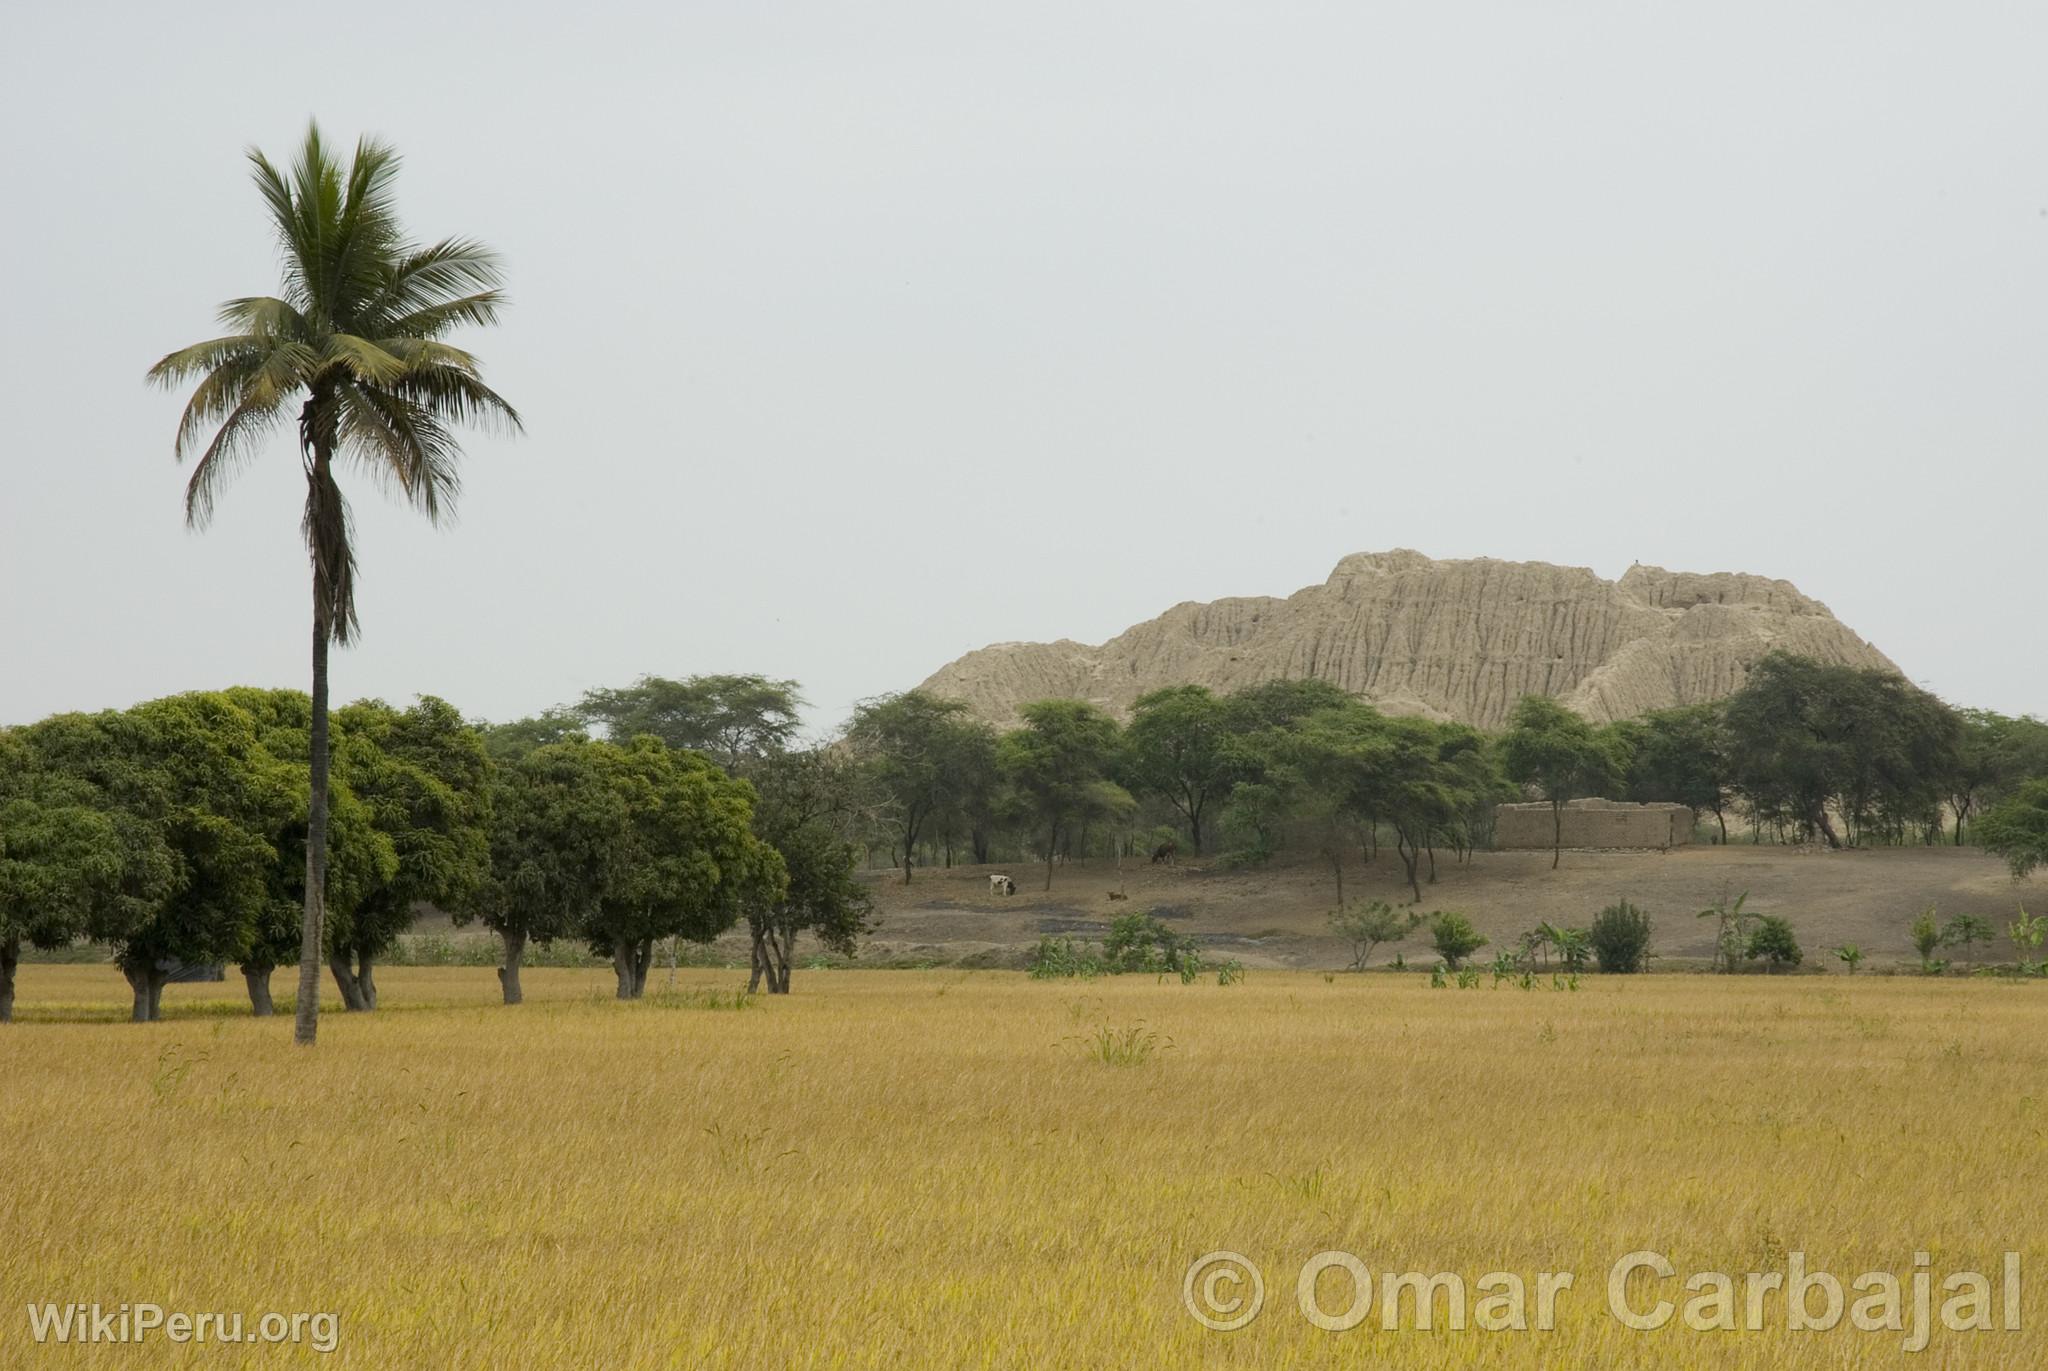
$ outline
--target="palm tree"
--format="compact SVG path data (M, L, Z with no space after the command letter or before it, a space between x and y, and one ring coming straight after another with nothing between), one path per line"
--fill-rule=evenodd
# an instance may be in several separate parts
M219 311L228 334L169 354L151 369L149 378L169 388L197 379L176 434L175 456L199 453L186 492L186 521L195 528L209 522L219 491L296 406L296 437L308 488L301 527L311 559L313 584L311 786L296 1042L316 1040L326 865L329 755L327 662L329 642L347 645L359 630L352 596L355 571L347 504L334 475L335 459L347 458L393 486L432 522L449 509L458 490L456 423L481 422L517 431L519 415L481 380L476 358L440 340L456 326L494 324L504 302L498 258L472 239L447 239L423 248L404 240L390 194L400 160L389 146L365 138L346 168L332 156L313 124L288 177L252 147L253 177L274 223L284 263L281 295L230 300Z

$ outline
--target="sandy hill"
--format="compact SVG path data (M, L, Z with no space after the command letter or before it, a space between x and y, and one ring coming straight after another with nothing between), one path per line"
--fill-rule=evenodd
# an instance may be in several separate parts
M1123 716L1138 696L1164 686L1196 682L1223 692L1271 678L1320 676L1394 713L1422 714L1497 729L1522 694L1552 694L1596 722L1717 698L1738 689L1750 664L1777 647L1833 663L1894 668L1887 658L1786 581L1741 574L1694 574L1638 565L1614 582L1583 568L1483 559L1437 561L1411 550L1346 556L1323 583L1289 595L1183 603L1097 647L1073 642L996 644L967 654L931 675L923 688L964 702L990 722L1009 725L1023 703L1044 698L1082 698Z

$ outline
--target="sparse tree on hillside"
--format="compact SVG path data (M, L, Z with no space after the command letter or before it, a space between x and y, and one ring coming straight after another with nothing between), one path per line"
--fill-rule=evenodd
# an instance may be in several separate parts
M1088 818L1128 812L1134 805L1127 792L1106 778L1119 744L1116 721L1088 703L1074 700L1045 700L1023 707L1024 726L1002 737L999 754L1002 771L1017 796L1028 822L1045 837L1045 889L1051 889L1053 863L1063 837Z
M1977 841L1988 851L2005 859L2015 879L2024 879L2038 867L2048 862L2048 777L2027 782L1984 814L1975 829Z
M857 707L848 731L848 741L870 767L893 808L893 823L901 842L900 858L905 885L911 882L915 849L928 821L945 804L954 775L953 767L963 754L963 734L974 727L963 704L914 690L863 702Z
M203 527L228 479L281 424L293 424L308 489L301 525L312 565L313 605L309 818L296 1042L315 1042L324 933L329 770L328 653L330 644L352 642L357 627L353 588L356 566L348 508L335 475L336 461L354 461L382 477L432 522L449 508L458 490L456 424L490 420L517 429L517 413L481 380L476 357L442 340L457 327L493 324L503 303L497 258L473 240L449 239L421 248L405 240L391 198L399 158L387 145L365 139L344 167L312 126L289 173L253 149L248 156L285 260L282 296L237 298L220 309L227 334L172 353L152 367L149 378L167 387L197 381L175 437L177 456L199 455L185 496L188 522Z
M1162 796L1188 825L1193 847L1198 855L1205 847L1204 818L1225 799L1242 771L1229 733L1230 707L1203 686L1185 685L1151 692L1135 701L1132 720L1125 732L1127 768L1132 787Z
M639 735L655 736L671 747L705 753L731 775L744 774L752 764L789 746L798 728L803 704L796 682L753 675L695 675L681 681L647 675L629 687L594 690L586 694L575 712L584 722L603 726L610 741L623 745Z
M1505 773L1513 780L1536 790L1552 807L1554 824L1553 869L1557 867L1561 853L1561 810L1572 799L1595 796L1616 786L1626 763L1611 740L1601 736L1588 722L1548 696L1530 695L1518 702L1500 746Z
M1717 820L1720 843L1727 843L1726 807L1732 784L1721 710L1717 702L1657 711L1611 726L1627 759L1626 797L1637 802L1666 802L1687 805L1696 821L1701 813L1711 813Z
M1363 971L1367 966L1372 953L1379 944L1403 941L1425 922L1419 912L1399 912L1383 901L1374 900L1347 910L1334 911L1330 916L1330 926L1335 933L1352 945L1350 969Z

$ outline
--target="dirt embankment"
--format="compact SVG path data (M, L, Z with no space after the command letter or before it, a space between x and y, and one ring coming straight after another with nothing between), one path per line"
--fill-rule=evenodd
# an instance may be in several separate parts
M1554 872L1547 852L1478 853L1465 865L1439 853L1437 882L1424 884L1421 911L1460 909L1498 946L1540 922L1585 926L1603 905L1625 898L1650 911L1655 926L1654 949L1667 966L1711 956L1715 924L1696 915L1723 895L1749 894L1748 909L1790 919L1812 965L1840 970L1829 949L1849 941L1864 949L1870 970L1917 963L1906 929L1917 912L1933 904L1943 917L1977 913L1999 931L1998 940L1977 954L1984 961L2012 958L2004 928L2028 897L2048 909L2048 893L2039 882L2014 883L2001 863L1973 849L1913 848L1839 852L1738 844L1652 852L1570 851ZM1208 862L1115 864L1099 860L1056 867L1051 891L1043 890L1044 868L1019 865L921 869L907 888L895 873L873 872L878 920L871 956L1014 964L1044 934L1098 938L1119 912L1152 912L1211 946L1214 955L1266 966L1341 967L1349 955L1326 926L1337 895L1327 862L1299 859L1255 871L1230 871ZM1346 901L1376 898L1403 905L1410 896L1390 853L1369 866L1355 853L1344 872ZM1376 962L1403 950L1411 962L1433 960L1422 935L1404 945L1381 949ZM1017 895L992 896L987 876L1000 870L1017 878Z

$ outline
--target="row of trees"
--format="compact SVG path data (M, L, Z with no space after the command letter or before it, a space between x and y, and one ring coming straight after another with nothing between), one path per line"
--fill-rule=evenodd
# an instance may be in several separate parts
M1730 816L1747 821L1751 838L1849 845L1965 840L1966 829L2023 871L2048 858L2048 723L1952 707L1892 675L1774 654L1754 665L1743 688L1724 700L1597 727L1546 696L1525 697L1500 735L1415 718L1387 718L1324 681L1272 681L1221 697L1200 686L1171 687L1140 698L1126 727L1077 701L1047 701L1025 707L1020 728L999 736L955 704L912 692L865 704L854 718L848 742L872 763L891 815L890 856L910 881L916 859L951 862L957 849L980 861L1027 851L1046 862L1091 850L1161 825L1175 828L1198 853L1220 847L1231 860L1260 863L1286 842L1307 843L1328 858L1341 889L1345 845L1393 847L1419 900L1419 870L1433 871L1440 847L1460 856L1489 842L1493 805L1530 796L1551 802L1558 819L1569 800L1589 796L1683 803L1727 841Z
M754 987L786 993L797 935L808 928L832 948L851 953L869 912L851 829L856 789L849 760L833 750L780 747L713 757L642 732L616 742L595 740L577 727L491 729L466 723L452 706L430 697L403 711L371 700L332 714L322 957L350 1011L377 1007L376 966L425 905L488 927L504 940L503 998L519 1002L521 959L530 944L572 939L612 961L622 999L642 994L657 942L671 938L708 940L744 922L752 938ZM56 948L85 938L106 946L134 989L134 1019L155 1019L165 978L179 964L239 964L256 1014L271 1013L270 975L298 953L302 930L313 721L310 699L296 692L238 689L157 700L126 711L60 716L0 734L0 1019L10 1018L22 945Z

